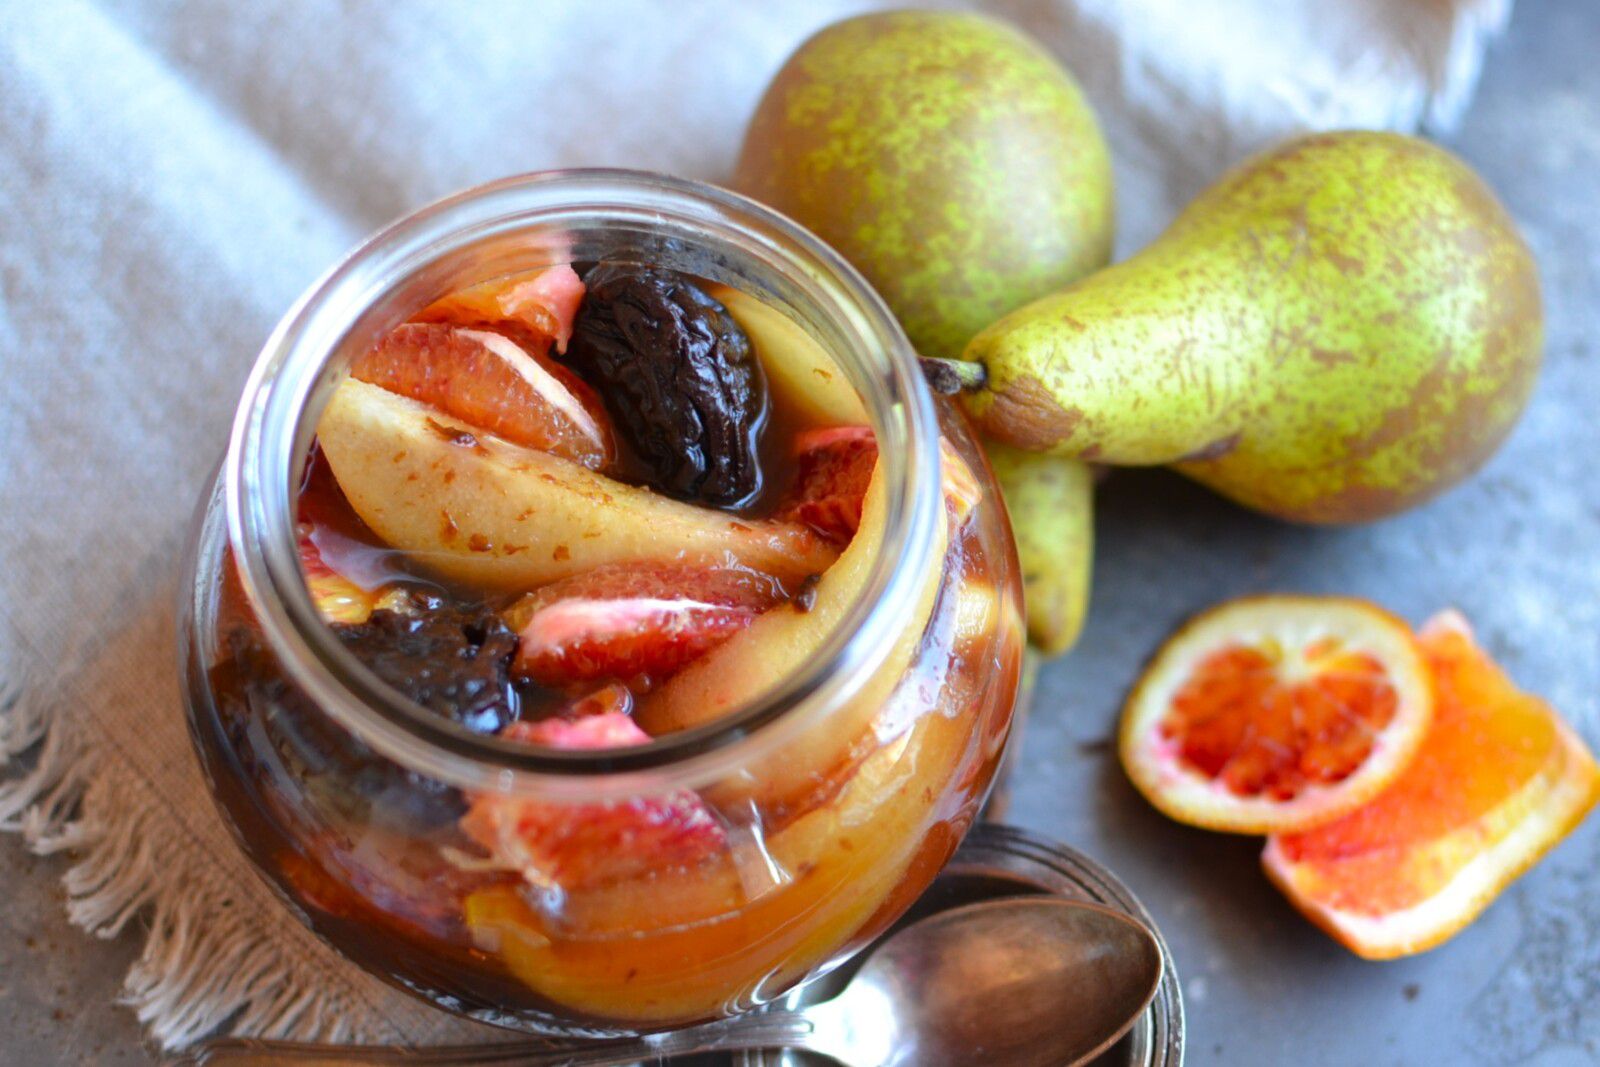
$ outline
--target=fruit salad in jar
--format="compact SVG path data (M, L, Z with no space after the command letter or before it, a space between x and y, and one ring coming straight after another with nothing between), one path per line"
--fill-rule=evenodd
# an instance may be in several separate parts
M287 675L225 547L204 661L191 674L191 718L202 760L242 844L309 925L361 965L442 1005L488 1020L548 1032L635 1032L681 1025L753 1008L846 957L898 917L945 862L980 805L1006 740L1022 644L1014 556L986 462L957 414L941 408L936 519L920 564L895 585L892 638L871 649L872 670L832 698L717 734L850 643L846 629L884 561L890 486L866 404L829 352L777 304L656 263L618 258L514 272L434 299L354 354L316 421L293 502L299 569L322 625L363 672L421 714L507 749L554 753L601 772L680 737L750 745L743 755L693 776L659 760L637 786L603 789L592 774L452 783L373 748Z

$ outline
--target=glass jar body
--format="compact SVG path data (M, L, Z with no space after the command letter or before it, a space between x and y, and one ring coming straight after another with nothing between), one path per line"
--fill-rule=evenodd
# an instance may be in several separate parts
M897 541L890 522L856 535L903 574L873 611L890 629L845 633L845 649L870 642L863 668L831 697L780 711L732 743L714 772L679 778L669 763L635 794L589 787L599 779L545 775L545 791L483 765L468 786L386 751L363 717L332 707L313 683L317 667L272 634L283 607L256 575L258 547L229 516L256 507L248 484L222 478L197 515L180 626L187 707L193 740L220 808L247 855L306 925L365 969L446 1008L496 1023L549 1034L616 1033L665 1029L750 1009L829 969L876 936L914 901L953 852L986 796L1007 736L1021 662L1020 592L1009 530L987 464L958 414L940 407L938 435L907 447L945 449L973 472L978 502L962 517L941 505L931 543L918 552ZM782 295L784 266L708 235L697 253L678 234L653 253L661 258L693 254L697 272ZM478 826L535 828L548 845L539 865L489 861ZM682 848L682 833L641 832L639 819L691 810L699 847ZM581 253L597 244L567 217L562 224ZM500 236L488 271L505 269L507 238ZM873 397L862 391L882 433L883 398ZM915 491L938 498L940 483L923 481ZM462 281L434 277L435 289Z
M729 781L729 849L714 860L684 867L646 865L635 877L590 891L544 894L510 872L471 870L472 843L458 829L468 803L461 792L382 757L321 711L289 677L260 638L250 605L230 572L233 565L214 495L199 518L191 577L197 607L182 620L187 708L194 743L217 802L245 852L307 925L358 965L444 1007L500 1024L553 1033L647 1031L754 1008L847 957L901 915L944 865L982 805L1007 734L1020 664L1021 637L1007 531L992 507L980 512L944 556L935 602L909 657L885 662L882 706L838 765L791 768L791 782L752 802L743 783ZM811 728L826 733L836 724L826 716ZM717 803L716 782L701 793Z

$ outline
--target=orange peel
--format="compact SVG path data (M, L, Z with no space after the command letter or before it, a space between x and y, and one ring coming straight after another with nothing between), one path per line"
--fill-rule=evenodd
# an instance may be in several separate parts
M1267 875L1305 915L1357 955L1373 960L1421 953L1448 939L1476 918L1505 888L1575 828L1600 797L1600 770L1583 742L1544 701L1520 690L1474 642L1466 621L1448 612L1422 629L1420 642L1437 682L1438 700L1434 722L1414 760L1396 782L1365 806L1319 828L1269 837L1262 859Z

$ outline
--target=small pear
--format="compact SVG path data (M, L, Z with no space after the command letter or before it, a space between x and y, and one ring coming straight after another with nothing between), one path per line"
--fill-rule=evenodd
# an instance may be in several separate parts
M1242 164L1197 198L1159 239L1132 258L1007 315L973 339L963 357L985 364L988 384L965 401L986 432L1025 449L1116 464L1167 464L1243 504L1283 518L1314 523L1379 519L1429 499L1480 466L1506 436L1528 400L1541 358L1542 316L1537 267L1510 217L1478 175L1447 151L1416 138L1377 132L1341 132L1298 138Z
M922 355L956 357L973 334L1001 315L1106 263L1114 222L1109 154L1093 113L1071 75L1036 42L1001 22L960 12L896 11L852 18L830 25L801 45L775 76L749 124L733 178L734 187L802 222L844 255L883 296Z
M984 447L1002 491L1011 522L1023 582L1029 641L1046 656L1062 655L1077 641L1086 613L1092 574L1093 544L1093 473L1081 460L1023 451L992 440Z
M823 237L863 273L892 308L919 353L955 357L972 335L1001 315L1105 265L1110 255L1115 216L1110 156L1094 113L1072 75L1035 42L1009 26L977 15L901 10L853 18L831 25L803 44L776 75L750 123L733 180L734 187L783 211ZM1076 461L1009 450L997 464L1026 580L1030 638L1052 655L1070 648L1086 611L1091 547L1092 504L1089 471Z

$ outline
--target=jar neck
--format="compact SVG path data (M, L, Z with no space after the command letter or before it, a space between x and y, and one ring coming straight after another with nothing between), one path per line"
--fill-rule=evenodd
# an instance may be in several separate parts
M223 476L229 536L245 593L286 673L325 712L379 752L420 773L465 788L590 797L702 785L732 773L848 701L876 671L906 623L904 611L931 565L942 508L937 414L909 344L891 314L863 279L828 247L792 222L740 196L703 184L622 169L539 172L480 186L413 213L367 241L310 288L275 327L253 369L236 416ZM546 750L474 733L405 699L360 663L321 620L300 571L294 532L295 492L320 413L353 357L420 307L449 292L508 273L622 255L749 291L789 314L830 353L861 396L877 436L886 508L881 545L862 594L806 667L720 719L637 747L578 752Z

